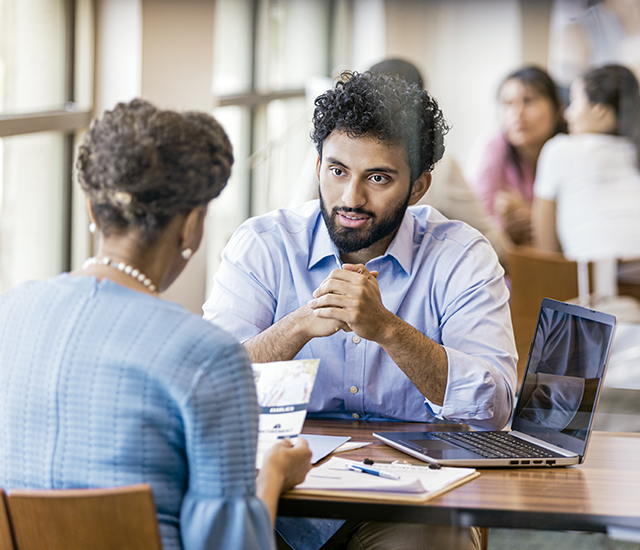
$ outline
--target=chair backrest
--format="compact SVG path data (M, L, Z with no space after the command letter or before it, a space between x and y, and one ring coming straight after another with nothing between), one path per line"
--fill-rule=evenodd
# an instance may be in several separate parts
M508 252L509 279L511 290L510 306L519 359L518 364L518 385L522 379L541 303L545 297L563 301L569 300L578 296L578 269L577 262L568 260L560 253L546 252L528 247L515 247Z
M12 490L8 497L8 507L17 550L108 550L116 548L120 550L162 550L153 495L149 485L143 484L124 487L100 489L57 490Z
M12 533L8 517L6 505L6 494L0 487L0 550L14 550L14 547Z
M577 262L568 260L561 253L545 252L527 247L515 247L509 254L509 277L511 285L511 306L512 314L518 316L533 316L537 317L542 300L546 297L564 301L577 297L579 292L578 287Z

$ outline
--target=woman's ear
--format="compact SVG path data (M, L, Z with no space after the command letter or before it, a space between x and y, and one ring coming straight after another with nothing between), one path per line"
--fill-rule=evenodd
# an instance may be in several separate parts
M87 212L90 222L95 224L96 222L94 214L92 208L92 204L89 198L86 198L86 204Z
M428 190L431 184L432 180L432 176L431 172L425 170L417 179L414 183L412 189L409 201L409 205L416 205Z
M208 208L208 205L196 207L189 212L186 217L182 228L181 243L182 250L188 248L195 252L200 246L204 233L204 228L205 220Z
M611 133L616 131L618 122L615 113L614 109L610 106L603 103L597 103L592 105L592 112L594 117L594 121L597 126L595 130L600 133Z

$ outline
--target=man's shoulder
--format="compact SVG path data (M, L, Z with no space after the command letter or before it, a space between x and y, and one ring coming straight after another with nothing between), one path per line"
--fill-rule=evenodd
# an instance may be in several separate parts
M244 222L243 226L250 229L259 234L268 233L275 231L291 234L298 234L313 231L316 225L320 210L318 200L311 200L300 205L294 208L284 209L279 209L251 218Z
M467 246L474 241L484 238L480 232L463 221L448 218L432 206L421 205L408 208L414 217L414 235L418 240L433 239L442 242L454 242L463 246Z

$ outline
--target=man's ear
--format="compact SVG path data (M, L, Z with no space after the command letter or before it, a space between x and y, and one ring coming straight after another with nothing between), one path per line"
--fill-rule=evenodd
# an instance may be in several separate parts
M425 170L416 180L413 185L409 201L409 205L414 205L418 203L428 190L431 184L432 180L432 176L431 172Z
M316 161L316 174L318 182L320 181L320 174L321 162L321 158L319 154Z

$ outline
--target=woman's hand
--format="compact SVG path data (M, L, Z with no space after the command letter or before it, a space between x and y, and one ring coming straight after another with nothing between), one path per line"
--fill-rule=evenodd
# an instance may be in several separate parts
M290 439L284 439L273 445L269 451L265 454L263 470L268 469L271 475L281 477L282 479L280 491L283 492L290 489L303 481L311 467L311 452L307 442L301 437L297 437L293 445Z
M512 190L501 190L496 195L494 203L494 210L497 215L503 219L505 231L516 245L529 245L532 240L531 206L522 195Z
M311 467L311 452L306 441L301 437L297 437L293 445L289 439L278 441L265 455L262 468L257 476L256 485L257 496L266 502L274 525L277 512L277 505L281 493L290 489L304 480L307 473Z

